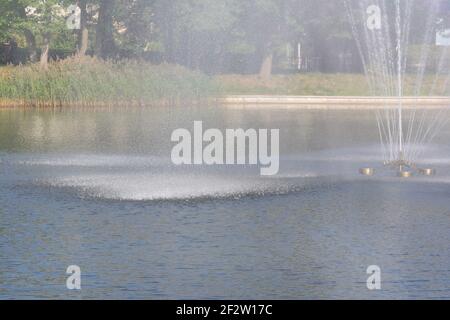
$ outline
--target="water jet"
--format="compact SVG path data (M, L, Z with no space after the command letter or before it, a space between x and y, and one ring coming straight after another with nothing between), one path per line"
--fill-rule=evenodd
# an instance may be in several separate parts
M430 108L416 104L416 109L404 108L405 75L417 72L416 79L412 95L418 97L424 95L423 83L426 75L433 69L434 79L428 96L448 96L448 89L450 82L450 75L448 65L450 51L446 42L432 44L435 32L448 28L444 25L436 25L436 21L445 21L444 17L450 13L440 11L441 0L431 0L429 6L423 8L419 2L412 0L380 0L375 3L369 0L352 1L346 0L345 3L352 30L362 62L363 69L372 95L397 100L387 104L375 113L385 167L394 171L399 177L408 178L414 175L433 176L437 172L431 168L420 169L416 165L424 154L425 146L433 140L450 118L447 113L450 108L442 108L430 117ZM426 20L422 21L423 36L411 25L420 9L426 12ZM434 51L439 54L438 64L432 59ZM419 51L419 61L414 63L414 53ZM439 77L445 77L444 85L439 85ZM361 174L368 175L368 171L360 170Z

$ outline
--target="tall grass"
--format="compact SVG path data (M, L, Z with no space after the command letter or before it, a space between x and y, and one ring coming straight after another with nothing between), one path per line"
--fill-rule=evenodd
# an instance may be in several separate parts
M371 95L364 74L316 74L274 75L269 81L265 81L256 76L232 75L222 75L211 78L199 72L186 69L180 66L166 65L153 65L148 63L132 61L105 61L89 57L74 57L50 63L46 71L36 64L19 66L0 67L0 106L100 106L123 105L168 105L185 103L202 102L215 95L242 94L253 94L345 96ZM432 90L436 95L448 94L446 77L438 75L429 75L424 78L420 95L429 95ZM406 75L404 95L414 95L415 75Z
M0 68L0 104L13 104L29 106L53 106L76 105L86 106L95 105L135 105L176 104L189 101L200 101L215 93L216 89L213 80L201 73L178 66L168 65L152 65L147 63L132 61L122 61L116 62L99 60L91 57L75 57L50 63L47 70L43 70L39 65L11 66Z

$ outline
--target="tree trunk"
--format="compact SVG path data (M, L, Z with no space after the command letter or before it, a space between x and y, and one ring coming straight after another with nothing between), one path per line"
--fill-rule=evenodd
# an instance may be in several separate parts
M31 63L37 62L38 55L37 53L36 40L34 35L29 29L25 29L24 31L24 35L26 40L28 51L28 57ZM19 14L22 19L26 19L27 16L26 13L25 7L23 7L19 10Z
M47 37L45 37L44 41L44 45L42 48L41 57L40 61L41 69L46 70L48 69L48 56L49 46L49 42Z
M89 42L89 33L87 28L86 28L82 30L82 32L80 42L80 46L78 51L78 55L81 56L85 56L88 48Z
M78 5L81 11L80 20L80 29L78 33L78 54L79 56L83 56L85 55L89 45L89 33L87 27L87 0L79 0Z
M78 56L85 56L88 48L89 42L89 33L87 28L83 30L82 30L80 42L80 46L78 50Z
M35 37L31 31L27 29L25 29L24 32L28 49L28 57L31 63L32 62L33 63L37 61L37 56L38 56L37 52L36 43Z
M95 50L95 54L99 57L105 59L114 55L115 47L113 35L113 22L112 18L114 6L114 1L108 0L101 0L100 5L99 14L99 18L97 26Z
M174 51L174 26L175 22L174 17L174 5L172 1L168 1L164 3L165 7L165 13L164 17L165 17L164 23L166 31L165 33L166 39L165 43L166 45L166 51L165 58L166 62L170 63L174 63L175 62Z
M273 54L271 51L270 53L266 54L264 58L261 66L259 75L262 80L266 81L270 80L272 74Z

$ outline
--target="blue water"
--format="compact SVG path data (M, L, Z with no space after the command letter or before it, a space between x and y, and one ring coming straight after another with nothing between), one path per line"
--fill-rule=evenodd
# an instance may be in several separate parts
M318 299L450 298L450 150L447 145L450 130L444 130L434 144L427 146L425 163L438 169L438 176L400 180L392 173L381 168L376 125L373 114L368 112L229 109L208 106L208 108L156 109L35 111L0 110L0 295L1 299L34 298L92 299L96 298L169 299ZM206 128L280 128L281 170L276 177L261 177L257 167L174 167L170 162L170 133L177 128L192 128L193 120L203 120ZM366 268L371 265L381 266L382 290L370 292L366 286ZM66 289L66 267L77 264L82 270L81 291ZM358 167L376 165L379 174L371 179L358 176Z

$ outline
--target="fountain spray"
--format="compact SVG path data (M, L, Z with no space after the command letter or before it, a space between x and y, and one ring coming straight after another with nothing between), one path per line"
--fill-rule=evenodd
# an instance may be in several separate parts
M409 139L405 140L403 118L403 78L406 66L406 57L405 52L409 35L409 14L413 0L394 0L393 5L393 30L389 28L388 20L386 16L386 2L382 1L376 5L370 5L367 10L362 10L363 14L369 14L371 19L379 19L378 23L370 24L368 19L363 33L365 41L365 46L360 41L351 5L346 4L355 37L362 58L365 73L368 78L369 84L375 93L396 96L398 100L398 105L394 106L393 113L386 112L387 116L387 124L383 123L379 114L377 120L383 146L385 138L390 146L390 157L383 163L396 171L399 177L408 178L417 173L423 175L430 176L435 174L435 170L417 168L409 151ZM375 175L375 168L361 168L360 173L367 176ZM386 82L387 86L391 85L392 91L378 89ZM395 41L390 42L390 29L396 37ZM368 55L364 55L363 47L367 49ZM380 71L373 72L373 65ZM380 13L384 11L385 16L383 20ZM405 10L405 19L403 19L402 10ZM381 21L385 22L383 31ZM391 46L395 46L395 50L390 50ZM405 9L401 6L405 2Z
M402 54L403 54L402 50L402 46L401 39L402 41L401 21L400 0L396 0L396 25L397 47L397 75L398 97L399 101L398 114L399 138L399 149L398 160L400 164L404 161L403 150L403 132L402 105L402 98L403 94L402 83L402 63L403 59Z

